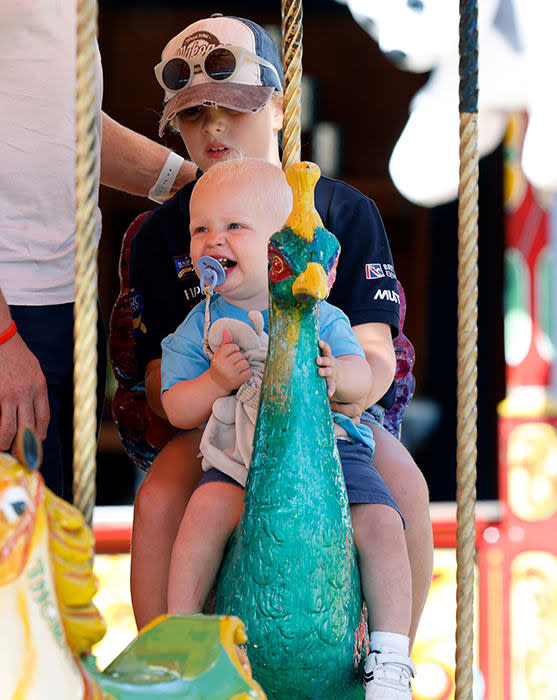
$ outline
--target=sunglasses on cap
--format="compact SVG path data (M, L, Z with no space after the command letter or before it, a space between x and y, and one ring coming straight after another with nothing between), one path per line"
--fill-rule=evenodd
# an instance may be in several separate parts
M271 63L251 52L241 47L231 46L217 46L206 53L203 57L191 59L180 57L176 57L165 60L156 65L154 71L159 84L168 92L177 93L183 90L189 86L198 67L210 80L221 83L232 80L238 72L244 60L249 60L271 69L277 78L277 84L281 83L276 69Z

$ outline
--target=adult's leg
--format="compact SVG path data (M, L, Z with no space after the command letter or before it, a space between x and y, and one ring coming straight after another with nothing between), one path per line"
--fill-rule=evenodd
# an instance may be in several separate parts
M43 459L41 471L47 487L61 497L64 492L64 474L62 441L68 438L61 431L60 416L63 406L71 392L73 369L73 303L43 306L11 306L10 309L21 336L33 354L37 357L47 383L50 412L50 420L46 437L43 443ZM71 445L71 434L69 440Z
M201 462L198 456L201 431L191 430L177 435L159 454L152 464L136 495L132 535L131 562L131 598L137 626L139 630L157 616L167 612L167 590L171 551L188 502L202 475Z
M420 470L402 443L380 426L373 424L372 428L376 444L374 456L374 463L396 501L406 522L405 538L412 578L412 616L409 635L411 649L415 637L419 622L427 597L431 583L433 568L433 540L429 506L429 495L426 482Z
M46 437L43 443L43 460L41 471L46 484L54 493L71 501L72 496L73 430L73 321L74 307L72 303L44 306L11 306L10 309L21 336L38 360L47 383L50 411L50 420ZM106 344L103 324L99 314L98 329L97 429L100 425L106 374Z
M173 547L169 576L168 599L168 613L173 614L188 614L201 612L211 588L215 581L222 559L226 544L241 516L243 506L244 490L239 486L221 482L210 482L203 485L195 491L187 507Z

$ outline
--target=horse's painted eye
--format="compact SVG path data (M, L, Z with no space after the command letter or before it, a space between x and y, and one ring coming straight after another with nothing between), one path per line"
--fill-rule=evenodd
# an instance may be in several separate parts
M0 497L0 511L9 525L14 525L25 514L30 502L29 497L26 491L21 486L12 486L5 490Z
M271 283L276 283L287 278L293 274L288 264L280 254L274 250L269 250L269 274Z

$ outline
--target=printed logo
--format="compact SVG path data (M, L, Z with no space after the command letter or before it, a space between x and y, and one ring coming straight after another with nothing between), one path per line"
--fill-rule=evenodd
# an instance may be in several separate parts
M368 280L382 278L385 276L383 272L382 265L379 263L367 263L365 266L366 277Z
M199 285L186 289L184 289L184 293L187 300L190 301L201 295L201 289Z
M381 300L388 300L400 304L400 299L399 294L391 290L385 289L380 289L375 292L374 300L380 299Z
M174 262L178 279L182 279L195 273L195 269L190 256L174 256Z
M217 37L211 33L206 31L199 31L185 38L182 45L176 52L176 56L187 58L201 57L212 48L221 45L221 43Z
M130 289L129 296L130 308L132 316L132 330L135 337L140 333L144 334L147 330L142 318L142 315L144 303L141 291L133 289Z
M383 269L385 273L386 276L391 278L393 279L397 279L396 276L395 270L393 265L384 263L383 265Z

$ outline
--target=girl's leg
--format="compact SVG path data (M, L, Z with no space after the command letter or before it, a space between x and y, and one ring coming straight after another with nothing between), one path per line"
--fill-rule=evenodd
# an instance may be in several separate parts
M204 484L195 491L189 502L183 518L173 547L169 574L168 597L168 613L173 614L191 614L201 612L211 588L215 581L222 559L226 544L242 514L244 491L241 487L222 482L210 482Z
M201 462L197 457L201 432L196 429L178 435L158 454L137 493L134 508L131 556L131 598L137 626L139 630L156 617L167 612L167 598L168 576L172 547L188 501L202 475Z
M410 627L412 606L411 593L412 588L410 568L401 517L394 508L381 504L362 503L351 505L351 513L355 542L358 552L363 594L369 608L369 631L385 631L407 636Z
M412 579L412 615L409 634L411 649L430 587L433 569L433 540L429 506L429 495L426 482L421 472L402 443L380 426L372 425L376 445L374 456L374 463L397 503L406 521L405 539Z

